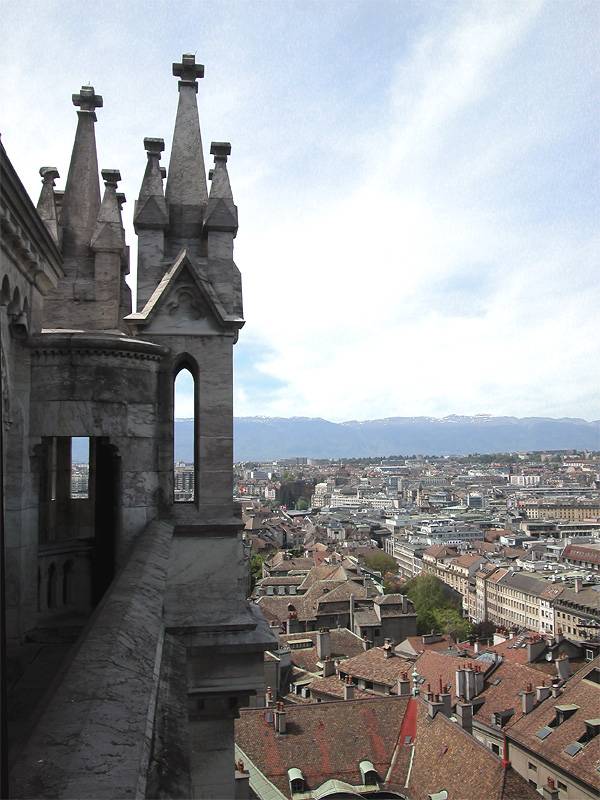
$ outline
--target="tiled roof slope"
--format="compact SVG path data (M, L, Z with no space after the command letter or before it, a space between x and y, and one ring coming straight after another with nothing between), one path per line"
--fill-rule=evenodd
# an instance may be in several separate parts
M442 684L451 686L452 703L456 703L456 669L464 668L470 663L481 665L481 670L485 672L492 668L493 664L477 662L458 656L451 656L432 651L423 653L416 661L415 665L418 672L425 680L425 684L431 684L433 691L437 690L441 678Z
M410 673L414 667L412 663L397 656L385 657L384 647L374 647L340 664L340 671L353 677L384 684L391 687L396 685L397 679L405 672Z
M510 768L505 771L500 761L487 748L439 712L433 720L428 716L426 704L419 701L416 731L416 746L407 789L403 789L404 783L398 780L396 775L391 776L397 788L408 794L410 800L427 800L430 794L446 790L449 798L465 800L539 800L539 795L525 780Z
M370 697L369 699L294 706L286 706L287 731L285 735L276 735L272 724L265 721L265 709L243 709L235 725L235 742L247 756L286 797L290 797L287 770L293 767L302 769L308 790L314 790L327 780L335 779L359 786L362 782L359 764L364 758L371 761L380 777L384 778L390 765L408 702L408 698Z
M342 681L336 674L325 678L317 678L310 683L310 689L311 695L325 695L333 700L344 699L344 689L345 681ZM375 696L372 692L360 689L356 686L353 694L355 699L367 698Z
M319 660L316 647L317 631L309 631L299 633L279 636L282 645L291 643L295 640L302 639L310 639L313 643L313 647L298 649L291 649L291 663L296 666L308 672L316 672L320 669L317 664ZM329 630L331 658L350 658L364 652L363 643L359 637L346 628Z
M474 718L490 726L492 715L497 712L507 711L512 708L514 712L511 723L522 717L522 700L519 693L525 690L530 682L533 689L543 685L549 686L550 682L546 676L538 670L526 665L503 662L494 670L486 684L483 692L477 698L485 701L476 711Z
M579 739L586 731L585 721L600 719L600 685L587 677L595 670L599 671L598 677L600 681L600 656L582 668L568 681L562 693L556 698L550 697L539 705L527 715L522 717L506 731L510 741L514 740L565 772L569 773L600 793L600 734L592 739L574 756L567 754L565 748ZM579 708L542 740L535 733L555 718L555 709L556 705L575 705Z

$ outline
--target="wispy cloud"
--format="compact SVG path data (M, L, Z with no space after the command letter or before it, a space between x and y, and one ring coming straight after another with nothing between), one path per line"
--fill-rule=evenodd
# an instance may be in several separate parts
M4 142L31 192L37 194L37 166L55 162L65 177L74 128L68 97L78 84L90 79L106 99L97 125L101 166L118 166L124 176L130 241L134 240L130 220L144 165L143 135L171 137L176 99L175 84L166 77L170 64L183 50L196 49L208 68L199 95L205 149L211 139L232 139L231 177L241 219L235 257L243 273L247 325L236 348L236 414L318 415L336 420L406 414L478 413L541 414L599 417L600 340L597 335L598 281L598 146L593 98L600 76L594 33L600 22L600 7L594 2L380 3L346 1L337 3L181 3L175 16L170 3L116 5L4 3L12 40L0 58ZM36 52L35 76L31 76L30 52Z

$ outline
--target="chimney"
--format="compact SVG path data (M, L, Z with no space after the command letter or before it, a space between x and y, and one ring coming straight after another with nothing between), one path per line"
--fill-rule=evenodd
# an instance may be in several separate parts
M530 713L533 709L535 703L536 695L532 688L532 684L528 684L526 690L520 693L522 700L522 713L526 714Z
M389 658L394 655L392 646L391 639L385 638L383 648L384 658Z
M552 777L548 777L546 786L543 787L543 796L544 800L559 800L559 791L556 785L555 781Z
M250 795L249 782L249 772L245 768L244 761L240 760L235 763L235 789L234 800L249 800Z
M563 681L567 681L571 674L571 668L569 659L564 653L562 656L555 660L555 664L558 677Z
M473 707L472 704L460 702L456 706L456 714L458 718L458 721L461 726L467 733L471 734L472 730Z
M317 632L316 643L317 653L318 659L322 662L331 655L331 651L330 632L327 630L322 630Z
M444 704L440 700L440 696L437 694L432 694L430 699L429 697L427 701L428 711L428 716L433 719L439 711L443 712L444 708Z
M403 672L401 676L397 680L397 694L400 696L410 696L410 682L407 672Z
M555 640L557 644L563 641L564 640L564 636L562 628L558 628L555 638Z
M273 704L273 702L272 687L268 686L266 690L265 699L265 707L270 708Z
M352 676L348 675L346 681L344 685L344 700L353 700L354 696L355 686L353 682Z
M475 687L475 675L473 665L469 664L464 670L465 680L465 697L467 701L473 700L476 694Z
M371 647L371 643L368 638L366 633L364 633L362 639L363 648L365 651L367 650Z
M286 626L286 631L288 635L291 634L301 632L302 627L297 617L297 611L289 611Z
M323 660L323 677L329 677L335 674L335 661L329 656Z
M536 687L537 703L542 702L550 696L551 692L551 688L544 685Z
M475 696L479 695L484 689L484 673L482 670L480 665L476 665L474 674L475 692Z
M480 651L480 643L479 639L476 639L473 646L475 655L478 655Z
M456 670L456 693L457 697L466 697L466 681L465 672L464 668L460 667Z
M277 703L277 707L274 718L274 726L275 730L278 734L283 735L286 733L286 713L283 702L280 701Z
M583 586L583 581L581 577L577 577L576 579L575 577L575 582L574 589L576 593L578 593L582 590Z
M439 694L439 699L442 706L441 710L443 714L447 717L451 717L452 707L452 699L449 686L445 686L443 692Z

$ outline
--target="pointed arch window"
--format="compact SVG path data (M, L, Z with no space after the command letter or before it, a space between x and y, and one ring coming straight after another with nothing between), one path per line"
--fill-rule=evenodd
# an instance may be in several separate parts
M175 373L174 382L174 404L173 425L174 461L173 472L174 502L196 502L197 494L197 384L194 367L186 362L182 362Z

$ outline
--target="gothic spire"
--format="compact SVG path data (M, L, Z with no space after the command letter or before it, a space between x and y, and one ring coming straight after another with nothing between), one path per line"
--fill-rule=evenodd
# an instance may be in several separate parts
M205 218L205 229L224 231L236 233L238 228L237 208L233 201L233 196L227 169L227 159L231 152L231 144L227 142L212 142L210 151L214 158L214 166L212 170L211 187Z
M139 226L150 228L166 227L168 223L168 214L164 194L162 173L159 161L165 145L163 139L155 138L144 138L144 146L147 152L147 162L139 197L135 204L134 215L134 225L137 231Z
M59 239L58 214L56 204L55 193L54 188L55 180L60 177L58 170L54 167L41 167L39 171L43 182L42 188L37 206L38 213L55 242L58 244Z
M121 213L117 196L117 186L122 177L118 170L104 169L101 176L105 182L105 189L104 194L91 240L91 248L96 251L121 251L125 245L124 234L121 217Z
M95 109L103 105L102 97L95 94L93 86L82 86L80 93L72 96L73 105L78 106L78 123L66 185L61 216L61 224L63 232L63 254L67 256L87 254L100 206L100 193L94 124L96 120Z
M203 213L207 200L207 186L196 97L197 91L197 79L202 78L204 74L204 67L196 63L194 54L183 54L181 63L173 63L173 75L178 76L179 99L166 188L166 200L170 211L171 235L177 237L198 236Z

